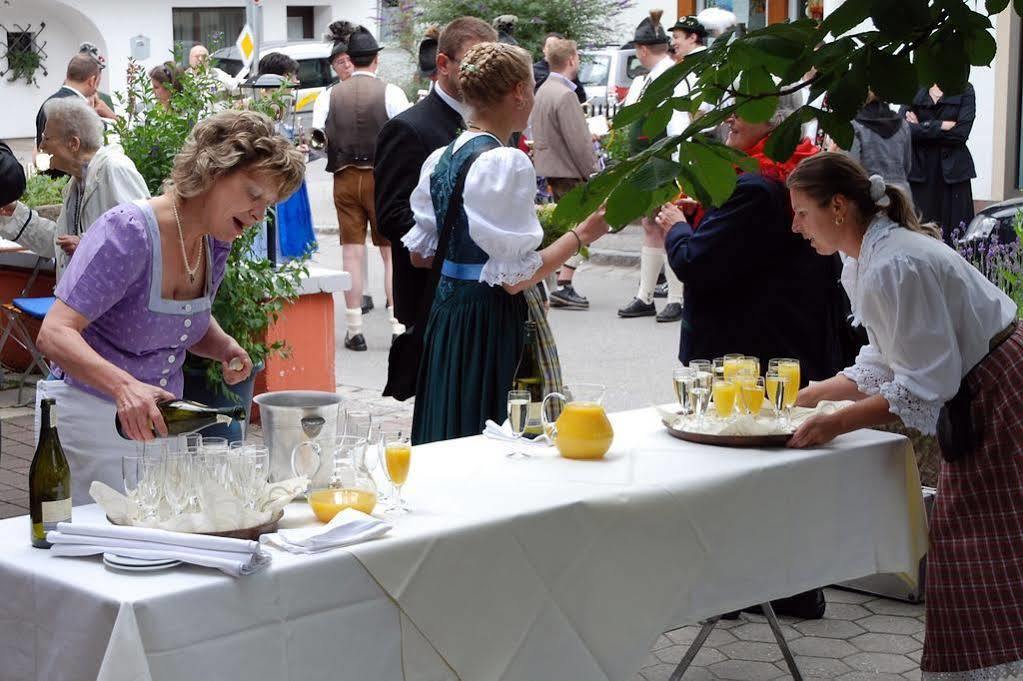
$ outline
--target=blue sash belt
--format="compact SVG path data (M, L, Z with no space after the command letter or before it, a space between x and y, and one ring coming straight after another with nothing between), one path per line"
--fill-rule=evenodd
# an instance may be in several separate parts
M484 266L483 264L474 264L458 263L448 260L444 260L442 264L441 273L450 278L462 280L478 281Z

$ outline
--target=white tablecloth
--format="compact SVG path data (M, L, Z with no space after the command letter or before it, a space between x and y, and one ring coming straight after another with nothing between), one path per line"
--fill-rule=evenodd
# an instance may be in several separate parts
M108 572L97 559L60 559L29 546L27 518L0 520L0 679L100 679L104 681L200 679L386 681L537 681L543 679L625 680L637 669L660 631L699 618L828 583L877 573L912 571L923 550L923 511L910 444L904 438L868 430L843 437L827 448L807 451L722 449L679 442L664 433L652 409L614 415L616 441L605 462L574 462L547 455L524 461L504 458L508 445L476 437L415 448L407 495L415 513L397 519L390 538L309 557L275 552L270 570L238 580L193 567L147 576ZM309 523L308 509L294 505L284 519L290 524ZM75 508L75 521L95 520L95 507Z

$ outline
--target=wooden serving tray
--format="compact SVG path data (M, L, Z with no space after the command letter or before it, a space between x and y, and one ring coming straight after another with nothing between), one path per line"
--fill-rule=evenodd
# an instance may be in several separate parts
M772 448L785 447L792 434L787 433L755 436L718 435L681 430L664 423L669 434L674 437L683 440L696 443L718 446L745 448Z
M258 526L227 531L198 533L205 535L240 539L244 540L257 541L261 535L275 532L278 528L278 524L284 513L283 508L274 513L268 522ZM119 525L108 517L106 519L114 525Z

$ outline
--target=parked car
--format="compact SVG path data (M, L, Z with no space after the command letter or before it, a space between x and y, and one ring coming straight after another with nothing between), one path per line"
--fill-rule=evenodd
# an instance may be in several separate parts
M1018 197L990 205L976 214L974 218L967 226L965 231L960 240L966 242L987 241L997 236L998 243L1015 243L1018 239L1013 226L1017 215L1023 208L1023 197Z
M580 50L580 65L579 80L584 86L588 102L595 113L622 104L632 82L637 76L644 75L648 72L640 63L633 47L626 45Z
M331 43L312 40L302 41L272 41L264 43L260 50L260 56L275 52L282 53L295 59L299 65L299 85L295 93L296 112L299 120L306 129L310 129L313 106L317 96L326 88L338 82L338 78L330 66ZM243 63L237 47L232 46L218 50L211 55L217 67L233 77L241 71Z

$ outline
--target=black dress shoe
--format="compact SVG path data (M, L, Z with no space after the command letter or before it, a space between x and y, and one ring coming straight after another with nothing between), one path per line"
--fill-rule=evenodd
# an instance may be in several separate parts
M549 298L551 307L561 307L575 309L586 309L590 306L587 299L576 292L571 284L567 284L549 294Z
M652 316L656 316L656 309L653 302L645 303L637 298L633 298L631 302L618 310L618 315L623 318L628 318Z
M667 282L663 282L656 285L654 290L653 297L656 298L666 298L668 295L668 286Z
M657 322L677 322L682 320L682 306L678 303L669 303L657 314L656 319Z
M374 309L374 305L373 301L372 296L366 295L362 296L361 310L363 314L367 314L370 311Z
M344 342L345 348L355 351L367 351L367 346L363 334L359 333L352 336L346 335Z

